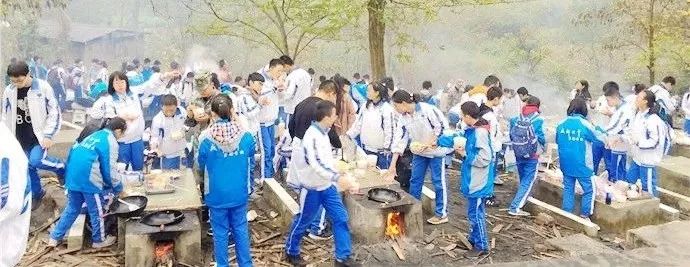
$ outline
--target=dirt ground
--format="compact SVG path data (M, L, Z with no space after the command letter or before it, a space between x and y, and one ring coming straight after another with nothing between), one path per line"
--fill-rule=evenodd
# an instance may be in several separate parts
M551 226L547 227L536 224L534 217L515 218L507 214L507 207L512 199L516 188L516 178L514 174L502 174L505 185L495 187L495 194L501 205L496 208L487 208L488 233L492 251L489 256L476 260L469 260L462 257L466 248L460 240L467 235L468 225L466 219L466 201L459 192L459 175L458 170L452 169L447 172L449 196L448 200L450 222L442 225L424 225L425 238L431 235L438 236L432 240L404 240L403 249L407 260L401 261L388 243L366 246L353 244L353 256L365 266L393 266L398 265L425 266L470 265L525 261L565 257L564 253L557 251L549 251L544 245L545 239L574 234L573 230L560 226ZM64 194L60 196L61 189L54 178L43 178L53 189L49 196L57 199L50 204L44 205L32 214L32 228L27 251L20 266L122 266L125 256L115 248L98 250L85 249L80 251L69 251L63 246L53 251L46 249L45 242L49 230L64 205ZM250 202L250 210L257 211L258 218L249 224L252 244L252 254L255 266L288 266L283 260L286 229L281 229L272 209L262 197ZM302 242L303 258L315 266L331 266L333 259L333 241L313 241L305 237ZM213 260L213 247L211 237L205 234L208 227L208 223L203 223L202 240L203 266L208 266ZM71 144L58 144L50 153L64 159ZM620 250L618 242L614 242L618 235L602 233L601 238L608 246ZM229 249L230 257L234 260L234 249ZM428 180L426 186L433 188Z

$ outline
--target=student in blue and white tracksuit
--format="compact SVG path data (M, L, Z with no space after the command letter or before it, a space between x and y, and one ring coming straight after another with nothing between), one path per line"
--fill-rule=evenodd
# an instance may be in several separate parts
M178 106L177 98L173 95L169 94L161 96L162 110L153 118L151 128L151 136L150 145L153 150L158 152L161 163L161 169L179 169L182 164L181 160L181 156L185 149L187 144L185 139L186 127L184 124L187 117L186 112L182 107Z
M251 172L250 163L253 159L256 144L252 135L240 126L234 115L233 105L229 97L218 97L211 100L211 117L212 124L202 132L199 138L198 163L199 169L203 171L204 183L204 202L209 208L210 223L213 231L214 253L214 258L218 266L229 266L228 251L229 241L228 237L231 230L235 243L235 252L237 256L237 265L242 266L252 266L247 216L247 207L251 186L249 173Z
M486 230L485 200L493 195L495 171L495 153L492 142L489 122L480 117L479 107L473 101L469 101L461 105L461 110L463 114L462 119L466 125L471 125L463 132L466 139L465 147L460 149L460 154L465 154L465 159L462 164L461 175L461 184L460 189L462 193L468 200L467 207L468 208L467 215L470 227L469 232L469 242L473 245L473 250L467 252L466 257L471 258L476 258L488 253L490 249L488 238L488 234Z
M296 266L304 266L304 261L300 255L300 242L306 230L316 217L319 206L323 206L327 215L331 220L335 239L335 254L336 266L350 266L352 262L351 256L351 240L348 222L348 214L343 204L341 195L335 185L340 179L344 179L335 169L332 149L328 135L329 129L337 119L335 105L329 101L321 101L317 103L315 120L305 133L303 140L293 147L294 153L290 163L291 167L288 173L288 184L301 188L299 200L300 212L293 218L293 222L289 230L285 245L287 261ZM344 185L344 190L358 190L358 186L349 179L340 185Z
M284 122L286 126L294 113L295 106L311 95L312 76L305 70L294 65L294 61L288 56L285 55L280 58L283 62L287 72L286 83L286 89L282 94L282 99L284 103L284 112L287 114Z
M413 154L412 165L412 171L410 183L410 194L420 200L426 171L430 170L434 187L436 194L436 203L435 216L426 221L431 224L440 224L448 222L447 199L447 190L445 170L445 156L453 150L451 149L438 147L434 147L438 139L448 127L448 122L440 110L426 103L419 103L417 97L413 97L411 94L404 90L398 90L392 94L392 100L394 108L400 116L398 131L404 127L406 131L405 135L410 142L411 149ZM423 149L419 150L415 148L415 144L420 144L427 147Z
M395 112L393 108L389 103L388 89L379 83L373 83L368 86L367 96L369 100L366 104L360 111L352 127L347 131L347 135L353 140L359 137L361 145L366 154L377 155L377 167L384 171L391 167L391 149L393 144L394 132L394 120Z
M684 121L683 130L685 134L685 135L690 136L690 89L687 90L689 91L685 93L682 98L681 103L681 108L683 112L684 116Z
M611 152L611 156L609 170L608 179L613 182L626 179L626 169L627 153L628 147L623 137L628 130L628 127L635 116L636 110L633 103L624 102L624 100L620 94L618 86L615 82L609 82L604 85L605 89L605 96L610 106L616 108L608 125L603 131L607 136L607 142Z
M15 138L15 136L5 124L0 123L0 140L4 140L3 145L3 149L0 149L0 226L0 240L3 240L2 254L0 252L0 266L17 266L25 252L27 246L29 233L31 212L30 207L32 205L31 200L30 182L27 178L28 164L28 159L20 144Z
M531 123L535 135L537 140L537 152L527 158L516 157L516 166L518 171L519 183L518 188L509 208L509 214L516 216L528 216L530 214L521 210L525 204L537 179L538 165L539 154L543 151L546 144L543 128L544 119L540 115L539 106L540 108L540 100L534 96L529 96L525 102L526 104L522 109L520 117L511 118L510 123L510 128L516 127L519 119L528 119Z
M127 164L135 171L142 171L144 163L144 147L143 136L145 125L141 103L138 94L154 90L160 88L163 84L162 76L158 73L154 74L151 79L141 86L130 87L128 77L121 72L117 71L111 74L108 80L108 94L101 97L96 101L90 111L90 117L94 119L99 119L120 117L126 120L128 124L127 131L123 137L118 139L119 145L119 157L118 162Z
M256 140L259 140L260 124L258 120L261 107L256 101L259 97L265 81L264 77L258 73L252 73L247 77L248 88L238 87L237 94L237 108L238 112L247 118L248 130ZM250 169L254 170L256 162L252 159ZM250 173L252 184L254 184L254 174L253 171Z
M627 181L632 184L641 179L642 190L651 193L654 197L658 197L657 184L657 173L656 166L669 149L671 145L669 126L655 113L658 109L658 105L655 105L655 94L648 90L646 90L638 94L636 101L637 113L630 125L628 139L632 161L627 173Z
M282 61L278 59L272 59L269 63L268 68L263 68L258 72L263 76L264 80L262 89L257 101L260 106L260 110L257 116L257 119L260 125L259 138L261 142L261 146L259 146L261 150L261 175L258 180L260 184L263 178L273 178L274 173L273 164L273 160L275 149L275 123L278 118L279 98L276 87L276 82L283 73L283 68Z
M494 109L501 104L501 99L504 91L497 87L492 87L487 90L486 97L487 98L485 102L479 105L480 112L480 116L488 122L490 127L489 129L492 142L492 149L497 153L496 157L497 159L502 148L502 133L498 119L498 115ZM492 196L487 199L486 205L490 207L498 206L494 196ZM496 185L502 185L503 181L498 177L494 177L493 180ZM496 171L492 173L496 176Z
M593 143L604 143L604 135L597 131L593 125L585 119L587 115L587 104L585 100L581 98L576 98L571 101L567 111L568 117L559 123L556 129L556 142L558 146L559 160L561 170L563 174L563 197L562 210L573 213L575 198L575 181L579 182L584 192L582 196L580 216L584 218L589 218L592 214L594 209L595 193L596 193L595 186L593 164L591 154Z
M0 123L4 123L7 127L16 137L29 160L29 176L33 201L32 209L37 209L44 194L38 173L38 169L55 172L61 181L64 174L64 164L60 160L48 156L47 151L53 144L53 140L61 126L61 112L52 88L45 80L36 79L30 76L28 65L23 60L8 66L7 74L11 82L5 89L2 96L0 114Z
M116 196L122 192L123 188L118 174L114 171L118 153L118 144L116 140L124 135L127 125L124 119L117 117L109 120L105 128L95 132L81 141L74 144L71 149L67 160L66 173L67 204L50 236L49 245L56 246L61 242L82 210L82 206L85 202L89 216L92 233L93 247L97 248L110 246L116 242L117 238L113 236L106 236L103 216L107 205L103 197L105 193L111 191Z
M594 126L607 125L610 123L610 118L614 111L614 107L609 105L604 94L598 98L594 104L594 110L597 112L589 113L588 119ZM603 160L606 170L611 173L610 169L611 165L610 160L612 158L610 149L604 143L594 143L592 148L593 168L595 175L599 175L599 167L602 160ZM603 132L602 128L595 128L600 131Z

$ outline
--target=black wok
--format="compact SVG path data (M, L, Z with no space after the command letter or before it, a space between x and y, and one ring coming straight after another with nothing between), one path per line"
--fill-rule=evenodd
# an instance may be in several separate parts
M392 203L400 200L401 199L401 195L397 192L393 190L385 188L372 188L374 189L370 189L367 193L369 199L377 202L386 203Z
M157 211L146 215L141 219L141 223L151 226L157 227L176 224L180 222L184 219L184 215L181 211L175 210L163 210L161 211Z
M112 215L116 215L122 218L128 218L140 216L143 212L146 207L148 201L147 197L143 196L128 196L119 199L123 201L130 204L136 205L138 208L134 210L130 210L130 208L128 205L117 200L113 201L109 208L109 212L106 216Z

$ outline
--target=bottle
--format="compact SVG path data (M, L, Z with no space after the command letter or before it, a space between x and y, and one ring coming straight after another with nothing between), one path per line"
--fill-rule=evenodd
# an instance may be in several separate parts
M605 193L605 203L608 205L610 205L612 201L612 189L610 184L606 186Z

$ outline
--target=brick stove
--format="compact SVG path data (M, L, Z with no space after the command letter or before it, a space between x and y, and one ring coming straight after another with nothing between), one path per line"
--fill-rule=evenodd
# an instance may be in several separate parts
M399 212L403 222L403 237L414 240L419 240L423 238L423 219L422 206L421 202L400 188L399 185L388 185L364 188L359 191L364 194L358 195L346 194L343 199L350 218L350 230L352 235L353 241L359 244L375 244L383 242L391 239L386 234L387 223L389 220L389 214ZM387 188L395 191L402 196L400 200L390 203L381 203L368 199L368 191L374 188Z
M137 220L129 220L124 223L124 229L121 228L120 231L124 230L125 249L125 266L168 266L166 265L157 265L156 261L166 261L169 257L173 257L174 261L194 266L201 266L202 259L201 242L201 226L196 211L183 211L185 218L178 224L167 226L163 228L149 226L141 223Z

